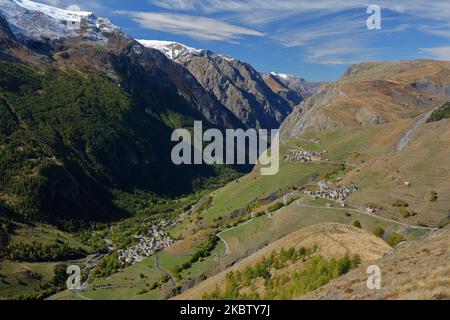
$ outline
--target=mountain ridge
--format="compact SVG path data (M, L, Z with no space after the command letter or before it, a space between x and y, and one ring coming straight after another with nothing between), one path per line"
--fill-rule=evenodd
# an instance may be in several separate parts
M281 126L281 134L282 138L288 138L309 130L322 130L340 127L380 124L413 117L430 110L445 103L450 98L450 63L446 62L427 60L369 63L363 63L350 67L341 79L335 82L323 85L316 94L308 98L297 108L293 111Z
M205 89L215 95L218 100L238 117L247 127L276 129L291 111L291 106L283 97L272 91L263 80L261 75L249 64L227 56L217 54L209 50L195 49L176 42L166 42L147 40L138 40L145 45L161 51L168 57L179 63L189 70Z

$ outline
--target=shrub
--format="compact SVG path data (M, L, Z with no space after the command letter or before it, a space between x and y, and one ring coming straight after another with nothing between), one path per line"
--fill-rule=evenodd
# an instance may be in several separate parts
M278 210L284 206L285 205L281 202L278 202L272 205L268 208L268 212L271 213Z
M357 228L361 229L362 227L362 226L359 220L355 220L357 221L354 221L352 225Z
M400 215L404 218L407 218L411 216L410 212L404 208L401 208L399 211Z
M406 239L401 235L397 233L392 233L387 241L387 243L393 247L397 246L400 243L406 241Z
M408 207L409 205L406 201L399 199L397 199L393 201L392 206L399 207Z
M438 198L438 193L436 191L432 190L431 192L430 190L429 201L433 201L432 202L437 200Z
M450 103L448 102L435 111L433 112L428 121L428 122L432 122L439 121L441 120L450 118Z
M381 238L384 236L385 232L383 228L379 227L378 227L374 230L373 234L378 237Z

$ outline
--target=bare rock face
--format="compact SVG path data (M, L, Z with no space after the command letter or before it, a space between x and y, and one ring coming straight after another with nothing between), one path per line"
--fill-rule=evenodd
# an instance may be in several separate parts
M284 98L289 102L292 107L299 105L303 100L315 94L323 83L309 82L304 79L294 75L282 74L274 72L269 73L263 73L261 74L264 80L269 87L275 92Z
M277 128L292 110L291 106L286 99L271 90L262 77L251 65L228 56L219 55L207 50L193 49L177 43L154 41L139 40L143 45L160 50L168 57L179 63L189 70L197 80L207 91L212 93L217 99L248 127L257 128Z
M284 122L281 127L281 134L282 138L288 138L308 130L313 130L317 131L346 126L376 125L416 116L430 110L448 100L450 81L450 62L420 60L419 61L374 63L363 63L350 67L341 80L322 86L317 93L304 101L291 114Z

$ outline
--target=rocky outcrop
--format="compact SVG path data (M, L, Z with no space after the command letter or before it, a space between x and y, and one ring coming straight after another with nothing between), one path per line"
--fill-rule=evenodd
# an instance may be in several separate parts
M303 100L315 94L323 83L318 83L306 81L306 80L297 76L293 75L282 74L274 72L269 73L263 73L261 74L264 80L269 87L275 92L284 98L289 102L292 107L299 105Z
M219 55L210 51L190 48L178 43L174 43L140 40L145 46L158 49L167 56L185 67L207 91L211 93L240 120L248 127L257 128L277 128L292 110L290 104L283 97L272 91L258 72L249 64L227 56Z

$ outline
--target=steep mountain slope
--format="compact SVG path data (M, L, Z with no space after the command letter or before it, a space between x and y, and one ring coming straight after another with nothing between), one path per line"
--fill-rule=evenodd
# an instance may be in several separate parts
M0 115L1 127L0 138L2 176L0 183L0 198L24 214L47 219L70 218L76 219L111 218L121 212L116 205L117 193L152 192L161 195L177 195L188 192L202 185L208 177L220 178L215 168L203 166L178 167L172 164L170 157L172 132L175 128L192 127L194 120L203 120L205 127L230 128L246 127L211 94L206 91L185 68L167 58L157 50L147 49L107 21L87 12L75 13L26 1L0 0L0 44L2 51L0 65ZM67 24L72 21L80 24L79 29Z
M201 299L204 294L210 294L217 288L224 288L227 276L231 272L243 271L250 266L254 266L265 258L267 259L274 251L286 250L290 248L312 248L316 246L320 249L314 254L319 255L327 259L338 258L346 255L359 255L363 262L370 262L379 258L392 249L382 240L362 230L350 226L330 223L316 225L297 231L271 244L226 270L208 279L189 290L174 298L177 299ZM288 274L296 270L292 266L278 272L278 274ZM301 266L297 266L299 270Z
M270 73L263 73L261 74L264 80L269 87L275 92L283 97L294 107L301 103L305 99L315 94L323 83L319 83L309 82L304 79L294 75L280 74L281 73L272 72Z
M286 138L308 130L321 130L339 127L378 124L390 122L415 116L441 105L450 98L450 62L420 60L415 61L376 63L364 63L351 67L340 81L322 86L318 93L303 102L301 106L295 109L290 116L286 119L281 128L281 135Z
M161 41L138 40L147 47L158 49L171 59L179 63L188 69L205 89L214 94L217 99L237 116L246 126L257 128L277 128L290 112L292 108L287 101L269 88L260 75L251 65L228 56L219 55L211 51L191 48L178 43Z
M422 299L426 300L435 299L450 299L450 286L449 282L450 270L450 253L448 249L450 244L450 227L433 232L424 238L411 242L401 244L392 252L372 263L380 267L381 271L381 290L368 290L366 284L368 276L366 272L367 264L363 265L359 268L313 292L302 297L302 299L377 299L396 299L409 300Z

